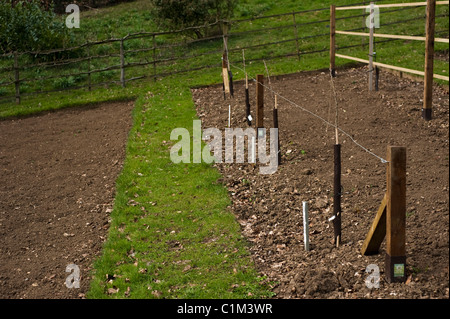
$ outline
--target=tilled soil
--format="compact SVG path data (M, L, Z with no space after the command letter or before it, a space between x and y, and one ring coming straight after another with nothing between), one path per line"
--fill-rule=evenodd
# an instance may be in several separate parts
M301 109L302 107L333 123L336 114L328 72L307 72L270 78L270 85L273 90L298 106L278 97L280 146L282 153L282 164L273 175L259 174L259 164L215 164L223 175L223 183L228 187L232 205L231 209L242 226L242 231L248 240L251 253L259 271L272 285L276 298L449 298L449 98L448 91L436 86L434 90L433 120L428 122L421 118L423 83L400 78L389 73L381 72L379 92L368 92L367 68L340 70L335 79L339 127L351 135L355 141L380 157L386 159L387 145L407 146L407 184L406 247L407 253L406 282L390 284L384 278L385 242L381 246L379 255L363 256L360 251L365 238L386 190L386 164L357 145L345 134L339 134L339 142L342 146L342 244L336 248L333 244L333 225L328 220L333 214L333 150L336 132L322 121ZM213 127L223 130L228 124L228 108L231 103L232 113L231 127L248 127L245 121L245 91L243 82L236 82L234 98L224 100L222 86L192 89L193 97L203 129ZM310 252L305 251L303 238L302 201L309 201ZM369 275L365 269L371 264L378 265L381 277L379 288L367 288L365 281ZM265 128L272 127L273 94L265 89ZM255 83L251 81L249 86L252 117L256 119L255 108L256 98ZM264 84L269 85L267 77Z
M124 102L67 109L32 117L0 121L0 256L0 298L11 299L83 298L89 287L89 278L93 260L99 255L109 226L109 216L113 205L116 178L121 170L125 154L125 147L132 120L131 113L134 103ZM66 273L66 267L71 264L78 266L80 273L80 289L66 287L66 277L76 274L72 268Z

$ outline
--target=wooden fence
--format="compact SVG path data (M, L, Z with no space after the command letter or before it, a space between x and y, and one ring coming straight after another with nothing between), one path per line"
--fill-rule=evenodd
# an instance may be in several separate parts
M229 59L236 58L236 63L240 63L242 49L246 51L248 64L258 61L285 58L299 58L312 54L323 54L329 52L329 45L315 45L318 38L326 39L330 34L328 29L330 21L326 16L330 8L290 12L274 15L229 21L219 21L212 24L165 32L144 32L129 34L122 38L114 38L102 41L88 42L75 47L35 52L11 52L0 55L0 102L14 101L19 104L23 97L68 90L91 89L113 85L125 87L129 82L146 79L156 79L171 75L213 68L220 69L222 63L221 59L224 52L223 39L227 39ZM189 38L183 35L196 29L211 34L199 39ZM265 35L263 41L243 45L237 42L239 39L255 37ZM365 21L368 14L364 12L339 18L335 20L361 19ZM365 30L364 26L342 31L351 32ZM310 20L312 15L319 15L323 12L323 19ZM360 45L345 45L337 49L351 48ZM201 50L193 50L199 43L203 46ZM376 42L392 41L397 39L389 39ZM303 21L306 14L309 21ZM403 24L407 20L395 22ZM354 5L369 3L365 1ZM277 41L269 40L277 37ZM253 24L258 27L252 29Z
M436 5L448 5L450 1L443 1L429 0L425 2L402 3L394 4L377 5L378 8L411 7L427 6L426 23L426 36L396 35L390 34L374 33L374 25L372 20L371 22L370 33L366 33L336 30L335 28L336 22L336 10L357 10L365 8L370 9L371 19L373 19L375 5L372 1L369 6L352 6L336 8L335 4L330 7L330 69L333 75L335 67L335 57L361 62L369 65L369 90L373 90L373 75L374 67L382 67L403 72L424 76L425 80L424 94L423 115L424 120L431 120L432 108L432 92L433 78L449 81L449 77L435 74L433 69L434 51L434 42L449 43L449 38L435 38L435 17ZM425 58L425 71L414 70L386 64L374 62L374 54L373 47L374 37L404 40L425 41L426 45ZM336 34L369 37L369 60L354 57L335 53L335 41Z

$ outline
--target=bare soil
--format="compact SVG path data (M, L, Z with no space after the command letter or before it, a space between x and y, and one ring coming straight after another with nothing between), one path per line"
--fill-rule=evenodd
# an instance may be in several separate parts
M109 217L115 195L115 182L123 163L128 132L132 124L131 112L134 103L124 102L74 108L43 114L38 116L0 121L0 257L0 298L11 299L83 298L89 287L90 272L93 260L99 255L109 226ZM76 264L80 270L80 289L67 289L65 282L70 273L66 272L68 264Z
M406 282L390 284L384 278L385 242L381 247L379 255L362 256L360 249L386 190L386 165L351 141L348 136L340 133L339 142L342 146L342 243L337 249L333 244L333 226L328 220L333 214L333 146L335 142L335 133L333 128L282 98L278 98L279 107L280 145L282 153L282 164L273 175L260 175L258 164L215 164L223 175L223 182L228 188L232 204L231 209L242 226L242 231L248 240L251 253L259 271L272 283L277 298L449 298L449 91L435 85L434 93L433 120L428 122L421 118L423 83L400 78L389 73L381 72L379 92L368 92L367 68L339 70L335 81L337 96L339 126L363 146L382 158L386 158L387 146L392 145L407 146L407 180L406 247L407 253ZM282 96L331 122L335 122L335 110L328 72L315 71L270 78L271 88ZM193 97L203 128L213 127L223 129L228 125L228 105L232 107L231 127L247 127L245 120L245 91L243 82L236 82L234 98L224 100L222 86L192 89ZM310 252L304 250L302 219L302 201L309 201ZM381 275L380 287L369 289L365 283L367 276L366 267L371 264L378 265ZM266 128L272 127L273 94L266 88L264 122ZM249 86L253 118L255 119L255 83L251 81ZM269 85L267 77L264 84Z

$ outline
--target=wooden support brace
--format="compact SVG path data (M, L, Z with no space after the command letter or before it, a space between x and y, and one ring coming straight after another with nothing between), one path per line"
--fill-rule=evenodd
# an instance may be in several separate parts
M387 198L387 194L385 194L374 220L370 228L362 247L361 252L362 255L368 255L377 254L382 243L386 235L386 216Z

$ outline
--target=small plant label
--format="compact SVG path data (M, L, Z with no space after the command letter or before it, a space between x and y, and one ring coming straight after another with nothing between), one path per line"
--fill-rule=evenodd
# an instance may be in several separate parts
M404 264L394 264L394 277L404 277Z

